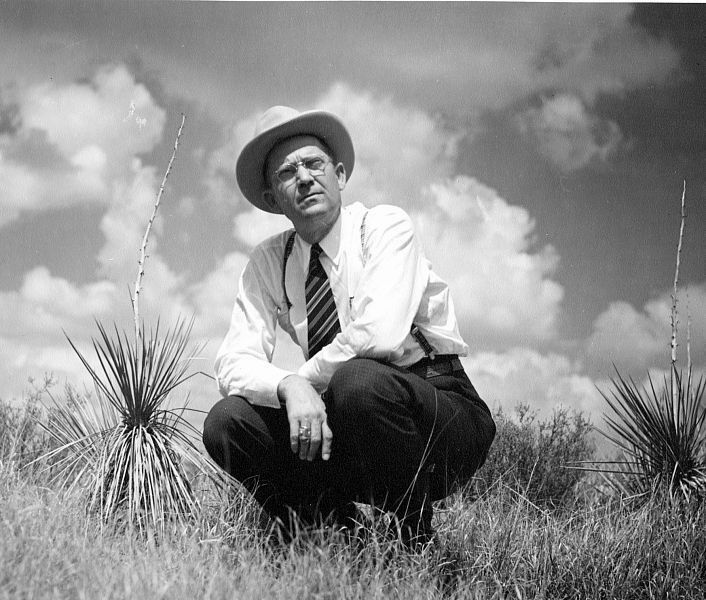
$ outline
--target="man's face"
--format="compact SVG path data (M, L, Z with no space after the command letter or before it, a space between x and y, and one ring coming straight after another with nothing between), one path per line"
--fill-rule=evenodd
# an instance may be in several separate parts
M301 233L309 232L321 234L315 242L325 235L336 221L341 209L341 192L345 186L346 176L342 163L334 163L322 143L314 136L297 136L283 141L274 147L268 157L264 171L271 188L267 192L281 210L292 222L296 230ZM324 158L323 168L312 173L302 164L314 158ZM290 170L290 178L284 177L284 182L276 173Z

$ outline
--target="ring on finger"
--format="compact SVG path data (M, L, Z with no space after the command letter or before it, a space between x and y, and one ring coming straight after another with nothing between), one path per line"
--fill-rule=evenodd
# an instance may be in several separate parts
M298 435L299 440L303 442L309 442L311 438L311 430L310 425L306 424L307 425L300 425Z

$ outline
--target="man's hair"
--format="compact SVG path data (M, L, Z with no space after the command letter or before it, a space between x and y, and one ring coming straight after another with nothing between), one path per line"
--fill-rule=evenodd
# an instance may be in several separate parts
M321 145L323 149L335 165L337 163L337 159L331 148L326 143L326 142L319 137L311 134L298 134L295 136L291 136L278 141L267 154L263 163L263 178L268 187L270 186L272 173L269 169L270 157L275 148L276 148L283 143L294 137L300 137L303 135L315 138Z

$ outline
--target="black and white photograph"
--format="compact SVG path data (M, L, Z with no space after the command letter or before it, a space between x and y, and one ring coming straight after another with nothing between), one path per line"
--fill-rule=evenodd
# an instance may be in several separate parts
M35 598L702 598L706 587L706 128L706 5L697 3L357 2L1 1L0 22L0 599Z

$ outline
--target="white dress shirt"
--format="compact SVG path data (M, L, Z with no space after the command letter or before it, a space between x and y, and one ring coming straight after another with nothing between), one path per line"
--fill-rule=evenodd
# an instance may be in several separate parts
M398 207L382 205L367 210L360 202L343 208L335 226L319 244L323 250L320 259L329 279L341 328L334 341L304 363L297 372L321 392L325 390L332 375L340 365L356 356L381 359L403 367L411 365L424 357L424 352L409 332L414 321L438 354L467 354L468 348L461 338L447 284L435 274L423 253L408 215ZM288 308L282 282L283 261L289 230L269 238L255 248L241 276L229 330L217 354L215 371L222 396L241 395L254 405L280 407L276 387L284 377L293 373L270 364L275 344L275 331L277 322L307 354L307 324L305 287L311 247L297 234L287 263L285 277L286 294L292 305ZM361 239L361 224L366 211L364 243Z

